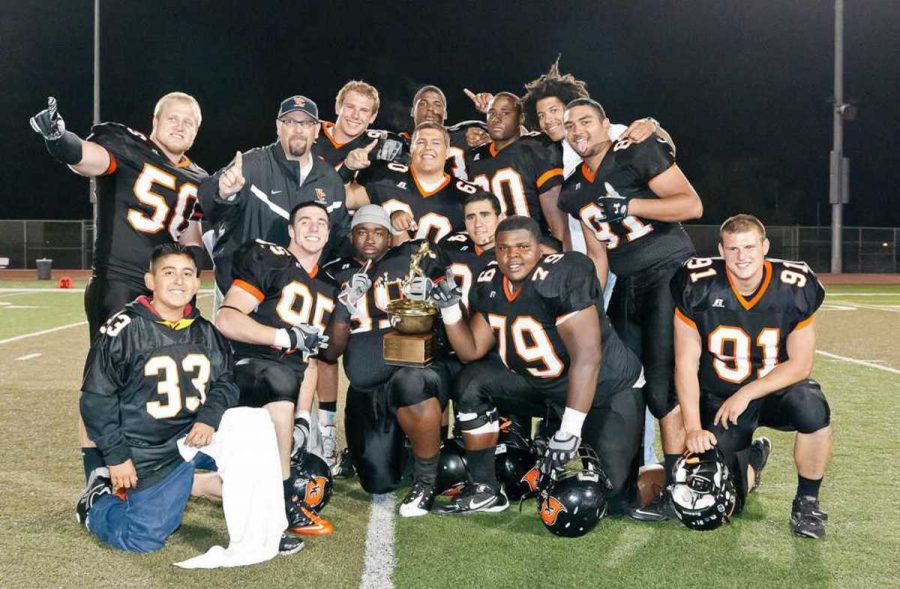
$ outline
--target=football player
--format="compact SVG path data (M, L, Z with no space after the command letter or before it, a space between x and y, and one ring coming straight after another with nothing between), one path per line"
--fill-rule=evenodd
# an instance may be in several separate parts
M369 127L376 119L380 105L380 97L376 88L362 81L351 80L340 89L336 97L335 107L336 119L334 124L323 120L321 130L324 140L319 138L313 146L313 154L319 156L335 168L339 167L352 150L362 148L381 137L383 133L379 131L368 131Z
M659 420L666 471L670 483L672 467L684 448L684 431L673 380L673 339L670 315L675 307L667 284L682 262L694 254L693 244L679 221L698 218L703 213L701 200L676 163L671 145L664 137L657 135L645 142L635 143L628 138L614 142L609 136L609 120L599 103L587 98L580 98L566 105L565 122L568 142L584 161L565 182L559 202L560 208L581 221L588 253L603 284L609 269L618 277L609 306L609 315L617 332L642 361L647 381L644 391L650 412ZM634 518L656 521L672 517L671 506L663 492L658 501L634 511Z
M127 552L149 552L161 549L169 535L179 526L193 486L195 463L183 461L175 441L185 436L186 445L202 449L210 443L225 411L236 404L239 394L232 375L233 361L228 343L189 303L201 285L194 257L179 243L157 245L153 252L145 283L152 296L140 296L106 322L92 346L86 364L80 404L81 414L91 438L95 440L109 466L94 470L76 508L77 518L98 540ZM292 551L299 550L303 542L294 541Z
M469 296L470 320L463 320L459 289L448 280L438 282L428 295L439 306L450 342L462 362L471 362L454 382L453 395L456 418L462 432L473 483L441 509L442 513L497 512L507 509L508 501L496 478L494 456L499 433L498 412L545 417L548 405L562 413L561 425L550 440L545 458L547 466L559 469L574 457L582 440L596 450L612 486L609 498L613 512L622 513L636 501L636 481L642 426L643 405L641 367L637 357L617 338L603 312L602 289L587 257L576 252L547 255L541 254L539 225L531 218L515 216L502 220L496 231L496 261L479 274ZM498 357L486 356L495 348Z
M764 226L756 217L741 214L727 219L720 228L719 258L689 258L670 281L676 304L674 325L676 353L675 377L687 435L685 444L690 452L700 453L718 446L730 460L740 500L759 485L759 474L768 457L771 445L766 438L751 442L756 427L764 426L786 431L796 431L794 457L799 479L790 515L793 532L801 537L823 538L828 517L820 508L818 496L831 446L830 408L818 383L810 379L815 355L816 333L813 315L824 300L824 289L806 263L766 259L769 248Z
M550 234L560 241L564 241L567 219L566 214L557 207L557 203L563 174L562 168L551 161L550 154L545 147L534 141L520 141L520 127L522 119L522 105L518 97L508 92L501 92L494 96L488 107L486 118L488 131L493 142L465 153L466 176L474 183L495 194L500 200L503 211L510 215L531 216L538 222L544 234Z
M322 341L320 337L335 306L335 287L319 275L318 259L329 238L329 218L325 205L314 201L299 203L292 211L288 230L290 242L287 248L261 240L250 241L236 251L232 265L234 279L217 314L216 327L232 341L236 357L235 378L241 392L239 405L265 408L270 413L278 439L285 493L285 507L291 531L303 535L324 534L333 531L329 523L320 520L310 511L302 513L291 500L293 485L290 466L296 406L310 355L314 355ZM299 400L295 454L302 452L309 433L313 388Z
M408 239L426 239L436 243L453 233L465 229L462 204L466 196L480 192L477 187L464 181L453 178L444 168L450 143L449 135L446 129L438 123L425 121L416 128L411 141L411 163L409 167L392 162L373 171L365 186L355 182L347 187L348 195L357 200L367 200L384 208L390 216L396 245Z
M200 230L198 221L193 220L198 187L207 174L186 156L196 137L202 119L199 103L191 96L178 91L162 96L155 105L150 138L121 124L105 123L95 125L86 141L67 130L55 98L48 98L48 108L31 118L31 126L43 136L49 153L81 176L97 177L97 195L98 203L92 274L85 292L84 301L91 341L97 336L100 328L112 315L139 296L149 294L144 279L148 260L157 245L178 241L190 247L199 261L200 257ZM78 435L81 446L85 479L96 468L104 465L102 457L86 433L79 418Z
M503 216L499 199L490 192L480 191L464 197L464 217L466 230L452 235L443 240L438 246L449 262L447 270L461 290L463 305L468 306L469 293L475 279L487 265L495 259L494 252L496 228Z
M464 151L470 148L481 146L489 140L481 121L464 121L446 128L450 137L446 166L448 173L460 179L465 179ZM441 89L432 85L427 85L420 88L413 98L410 114L414 131L420 125L427 122L444 127L447 116L445 95ZM376 160L385 158L372 157L368 154L376 145L371 143L368 147L352 150L353 158L348 153L342 173L346 180L350 180L349 174L367 170L357 174L356 181L365 186L373 175L366 169ZM398 135L385 133L386 137L395 138L404 142L404 150L409 151L412 138L409 133L403 132ZM381 161L376 169L385 164Z
M186 153L193 144L202 120L199 104L192 96L174 91L160 98L154 110L150 137L118 123L103 123L93 126L91 135L84 141L67 129L55 98L48 98L48 108L31 118L31 126L43 136L49 153L79 175L97 178L98 213L91 279L85 292L85 308L92 340L109 317L138 296L149 294L144 283L147 262L155 246L177 240L186 245L200 247L199 222L193 220L198 185L208 175L187 157Z
M351 234L357 253L356 257L336 260L322 268L343 288L328 330L330 347L322 353L324 358L333 362L342 352L344 368L350 382L345 411L345 426L350 456L363 489L370 493L384 493L397 489L403 476L406 459L405 436L410 441L413 457L413 486L402 502L398 512L404 517L422 516L430 511L434 498L439 454L441 414L449 396L450 381L457 370L457 362L438 357L426 368L399 367L386 364L383 358L383 336L392 327L386 311L390 302L402 299L401 282L408 279L411 257L426 242L414 241L390 247L391 223L385 210L376 205L366 205L354 215ZM421 267L434 281L444 276L445 263L425 258Z

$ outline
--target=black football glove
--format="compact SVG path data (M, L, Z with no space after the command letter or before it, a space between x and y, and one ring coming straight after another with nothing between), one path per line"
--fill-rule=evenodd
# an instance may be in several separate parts
M440 309L448 308L457 306L460 302L462 295L461 290L451 274L447 274L445 279L432 284L427 296L429 300L435 304Z
M310 429L310 425L309 420L303 417L297 417L295 419L293 431L293 444L291 454L291 458L296 460L305 449L309 439Z
M66 130L65 123L58 111L57 100L53 97L48 97L48 107L30 118L30 124L34 131L38 133L47 141L55 141L61 138L64 134Z
M568 462L572 460L577 454L578 448L580 444L580 437L572 434L558 430L550 440L546 450L544 463L545 473L546 474L553 470L562 470Z
M604 218L603 220L607 222L617 222L628 216L628 212L630 197L620 195L609 183L605 183L605 187L607 194L598 198L597 203L602 210Z

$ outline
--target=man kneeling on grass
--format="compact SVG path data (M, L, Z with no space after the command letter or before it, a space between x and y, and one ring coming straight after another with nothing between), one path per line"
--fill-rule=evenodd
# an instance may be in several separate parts
M175 442L186 435L185 445L201 449L209 445L226 409L236 405L239 392L232 375L233 359L227 342L189 303L200 287L199 273L191 253L178 243L159 245L153 252L145 282L153 297L140 296L108 321L91 347L86 366L79 407L90 438L95 441L109 467L95 468L76 507L77 518L95 537L116 548L131 552L159 551L180 523L193 486L195 465L213 462L202 452L191 461L184 461ZM281 544L281 552L295 552L303 546L299 539L284 537ZM215 494L206 486L204 494Z

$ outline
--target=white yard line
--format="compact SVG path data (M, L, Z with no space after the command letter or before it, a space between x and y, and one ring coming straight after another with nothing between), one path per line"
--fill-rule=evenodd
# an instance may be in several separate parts
M825 298L837 298L849 296L859 296L863 297L872 296L898 296L899 293L879 293L857 292L839 292L835 293L827 293Z
M21 361L22 361L36 358L42 356L42 353L33 353L32 353L15 359Z
M900 370L889 366L884 366L870 362L849 357L843 356L820 350L817 350L817 354L821 355L828 358L871 368L884 371L891 373L900 375Z
M75 327L86 325L88 321L82 321L73 323L35 332L12 337L0 341L0 345L14 342L33 337L40 336ZM212 295L212 290L205 290L198 294L196 298L200 298Z
M35 332L12 337L0 341L0 345L11 343L33 337L40 336L75 327L86 325L88 321L82 321L73 323Z
M360 582L360 589L393 589L392 575L395 565L394 528L395 510L393 493L373 495L367 532L363 573Z

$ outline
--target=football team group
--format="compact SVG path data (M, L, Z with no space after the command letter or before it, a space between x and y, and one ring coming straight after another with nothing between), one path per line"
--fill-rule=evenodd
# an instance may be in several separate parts
M92 341L81 388L79 433L87 485L76 507L78 519L102 542L133 553L159 550L179 525L190 496L222 501L224 473L208 453L230 408L252 407L272 417L271 451L280 461L286 531L280 536L280 553L297 552L304 536L330 534L334 528L320 513L331 492L331 477L355 477L364 491L377 495L403 488L400 517L503 512L512 500L537 496L540 518L553 533L574 537L588 532L606 514L653 522L677 517L692 529L713 529L740 512L770 455L771 442L753 434L761 426L796 432L793 452L798 482L789 520L795 535L823 538L827 519L817 500L831 447L830 408L811 374L816 344L813 316L825 297L822 286L806 263L770 259L764 225L753 215L735 214L720 228L717 257L699 257L680 222L701 217L702 201L676 162L673 139L651 118L616 126L581 81L553 66L518 95L464 92L482 118L447 127L445 93L425 85L412 97L410 134L373 130L381 99L374 86L351 80L336 95L334 123L321 121L316 103L303 95L286 98L276 111L274 143L242 152L211 177L186 156L201 127L201 106L189 95L174 91L157 101L149 137L116 122L96 125L85 140L67 130L55 99L30 120L52 156L78 174L97 178L98 207L93 273L84 297ZM435 310L431 359L416 366L384 361L384 340L398 319L387 311L399 299ZM214 320L204 319L195 308L203 246L215 262ZM665 467L655 471L642 464L646 410L658 420ZM336 430L340 358L348 385L343 415L347 449L339 451Z

